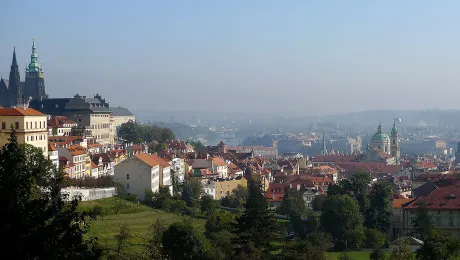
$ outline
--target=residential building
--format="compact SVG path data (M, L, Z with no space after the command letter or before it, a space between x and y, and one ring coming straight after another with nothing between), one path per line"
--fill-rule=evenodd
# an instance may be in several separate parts
M160 162L154 157L145 153L139 153L133 156L132 156L115 166L115 170L114 181L122 185L126 193L136 195L138 199L145 200L145 192L148 190L154 192L158 192L160 185Z
M19 143L26 143L38 148L42 151L45 158L48 158L48 143L47 116L42 113L31 108L0 108L0 147L7 143L11 133L11 126L16 131L16 135Z
M403 208L404 220L404 235L408 235L415 236L414 225L415 213L419 203L423 202L428 211L433 218L437 227L442 231L456 237L460 237L460 189L458 184L442 187L438 187L426 196L420 196Z
M219 200L231 194L232 191L239 185L244 186L242 187L247 187L247 180L243 177L237 177L234 179L227 180L223 179L217 179L215 182L215 200Z
M109 103L99 95L95 95L93 99L85 96L81 96L77 94L72 98L53 98L40 101L35 100L31 101L30 106L37 110L50 115L65 116L69 119L77 123L78 127L81 128L86 137L92 137L94 140L102 145L108 145L113 143L110 136L110 120L112 112L109 107Z
M115 163L111 157L106 153L97 153L99 154L95 154L91 155L91 160L96 164L100 167L99 168L98 172L99 176L104 175L114 175L114 171Z
M222 158L218 157L213 157L211 160L211 164L212 170L214 175L216 175L221 178L227 178L228 174L228 166L227 164Z
M75 178L83 178L90 175L87 174L87 169L86 165L87 163L86 156L87 158L86 150L87 149L80 145L73 145L67 148L58 148L58 150L60 157L64 157L68 160L67 161L71 163L74 168L72 173L68 177Z
M72 128L77 126L78 124L64 116L49 116L47 121L48 125L49 135L52 136L70 136Z
M59 157L57 148L51 143L48 143L48 157L52 163L56 168L59 168Z
M126 123L130 121L134 122L136 121L135 117L136 116L132 113L126 108L119 106L115 107L110 108L112 112L111 117L113 120L112 126L116 133L118 128L124 123Z
M403 236L404 234L404 223L403 208L404 204L406 204L412 201L414 199L393 199L392 204L392 215L390 218L390 225L389 232L390 240L392 241Z

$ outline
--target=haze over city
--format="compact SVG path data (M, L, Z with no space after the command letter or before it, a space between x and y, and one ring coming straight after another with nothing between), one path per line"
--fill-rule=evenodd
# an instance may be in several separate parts
M2 4L0 27L4 36L0 42L0 75L7 79L11 62L13 46L15 45L21 74L29 59L32 37L36 40L38 54L46 76L48 93L53 97L71 96L75 94L94 95L96 90L114 105L123 105L135 110L205 111L211 109L216 112L298 112L310 115L378 109L422 109L427 108L460 109L458 101L460 73L460 39L457 32L460 22L457 12L460 6L459 1L387 1L379 3L366 1L241 1L221 2L199 1L129 1L28 1L7 1Z

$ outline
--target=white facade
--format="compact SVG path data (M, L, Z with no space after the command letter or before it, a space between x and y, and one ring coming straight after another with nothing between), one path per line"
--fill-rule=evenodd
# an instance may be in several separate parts
M181 183L185 180L185 160L180 158L173 158L171 161L171 171L172 169L175 173L175 176L178 182Z
M143 161L139 159L135 156L130 157L115 166L114 177L115 182L123 186L125 192L127 193L136 195L138 199L143 200L145 197L145 190L151 190L152 192L156 192L159 190L160 182L160 165L151 166Z
M24 144L24 143L29 144L43 151L44 158L48 158L48 139L47 120L47 116L29 108L25 110L17 108L0 108L4 112L0 114L0 147L1 147L10 141L8 141L11 131L11 125L15 129L18 142ZM18 113L14 111L21 111ZM21 115L20 113L24 114L26 115Z
M56 168L59 168L59 158L58 151L56 150L52 151L50 150L48 151L49 159Z

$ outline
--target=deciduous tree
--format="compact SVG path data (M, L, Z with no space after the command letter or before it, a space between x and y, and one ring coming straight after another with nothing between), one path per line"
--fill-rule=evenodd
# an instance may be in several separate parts
M0 149L0 238L2 242L2 254L17 259L97 259L102 252L97 246L96 239L84 239L88 225L85 221L85 213L77 211L79 199L75 198L67 203L61 195L60 185L63 179L63 173L55 168L50 161L43 157L43 151L29 145L19 145L15 132L13 128L9 142Z

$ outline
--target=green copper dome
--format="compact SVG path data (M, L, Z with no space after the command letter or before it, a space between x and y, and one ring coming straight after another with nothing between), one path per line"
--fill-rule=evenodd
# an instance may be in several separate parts
M382 129L382 125L380 124L378 128L378 132L373 135L371 140L377 142L390 142L390 138L387 134L383 133Z
M32 53L31 56L31 60L26 70L26 72L42 72L42 69L38 61L38 54L36 53L36 49L35 42L33 39Z

